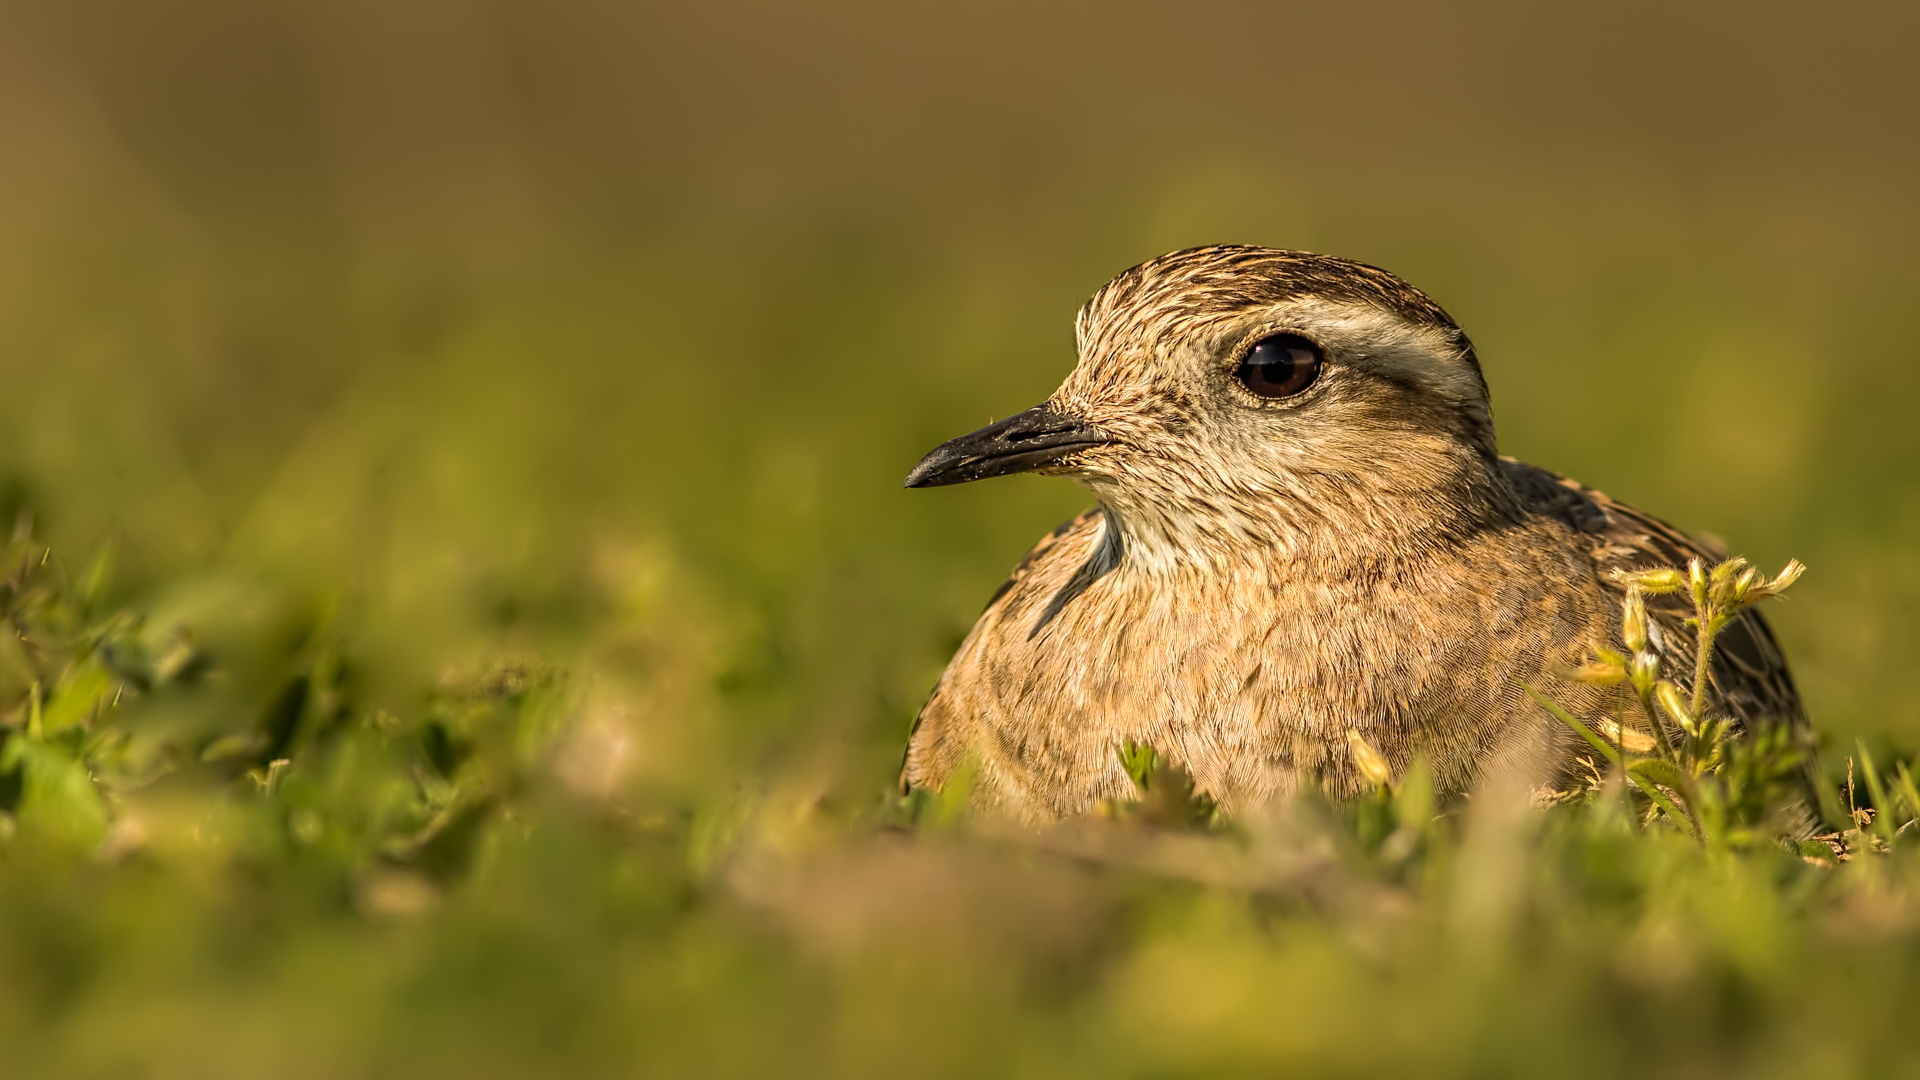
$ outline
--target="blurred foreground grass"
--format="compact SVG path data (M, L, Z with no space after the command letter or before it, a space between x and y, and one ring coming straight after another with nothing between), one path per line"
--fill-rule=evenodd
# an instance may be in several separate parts
M859 1075L1212 1076L1303 1070L1326 1074L1896 1076L1920 1066L1907 1005L1920 972L1920 843L1911 824L1920 796L1870 785L1886 819L1840 837L1846 860L1720 829L1700 844L1680 814L1641 826L1614 777L1547 811L1499 796L1437 812L1419 767L1361 803L1335 809L1309 796L1246 820L1217 824L1144 749L1127 756L1147 796L1140 808L1035 833L965 817L963 789L900 804L882 792L823 791L816 769L777 764L725 795L638 780L629 759L653 749L591 655L564 667L500 652L453 670L399 714L370 704L356 672L363 643L349 605L230 578L179 583L168 605L116 605L109 552L71 568L29 537L22 520L0 589L13 635L0 664L0 806L0 1042L10 1076L336 1076Z

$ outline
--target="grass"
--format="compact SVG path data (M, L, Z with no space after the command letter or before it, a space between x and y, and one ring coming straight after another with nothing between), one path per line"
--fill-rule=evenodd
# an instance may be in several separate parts
M1570 714L1605 759L1587 789L1541 812L1496 800L1437 808L1420 766L1348 806L1306 797L1247 820L1226 820L1150 747L1118 748L1143 797L1049 832L1015 831L965 813L965 786L902 803L877 789L845 802L778 768L727 795L674 799L621 769L635 731L607 712L591 671L518 655L474 656L400 714L368 704L357 685L355 619L339 605L262 592L241 599L256 619L218 639L115 596L106 552L71 571L22 526L7 554L0 598L18 635L3 659L9 710L1 720L0 1031L14 1075L856 1075L1234 1076L1298 1070L1329 1074L1900 1075L1920 1064L1905 1007L1920 971L1920 807L1906 763L1876 770L1864 747L1843 765L1847 819L1813 854L1764 829L1782 790L1743 800L1741 782L1794 774L1803 741L1727 734L1641 676L1686 745L1634 760ZM1628 679L1625 659L1605 656L1574 677ZM1720 609L1702 586L1707 625L1739 604L1730 585Z

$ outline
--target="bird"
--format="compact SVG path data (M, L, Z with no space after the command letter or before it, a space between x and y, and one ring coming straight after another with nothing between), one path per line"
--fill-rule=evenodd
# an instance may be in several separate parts
M1529 696L1528 687L1550 687L1569 710L1596 716L1613 691L1557 679L1600 644L1619 641L1625 571L1713 562L1724 552L1606 494L1498 453L1488 388L1470 338L1434 300L1393 274L1365 263L1297 250L1219 244L1174 251L1124 271L1092 295L1076 317L1077 364L1046 402L938 446L910 471L907 488L935 487L1018 473L1068 477L1092 493L1097 504L1040 539L998 589L918 712L907 744L900 789L938 791L964 774L971 805L1041 824L1138 796L1120 749L1149 746L1228 813L1244 812L1314 785L1338 801L1373 790L1361 757L1376 752L1397 775L1423 760L1437 793L1462 796L1497 778L1519 778L1539 797L1576 770L1580 739ZM1707 702L1735 724L1805 721L1781 648L1758 613L1748 608L1718 637ZM1694 639L1677 596L1649 598L1653 643L1676 682L1690 690Z

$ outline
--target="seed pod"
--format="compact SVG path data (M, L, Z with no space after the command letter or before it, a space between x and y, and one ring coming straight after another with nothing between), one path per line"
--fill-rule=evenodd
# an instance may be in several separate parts
M1668 568L1634 571L1615 570L1610 573L1614 580L1631 588L1637 587L1647 594L1665 594L1674 592L1687 582L1686 576L1679 570Z
M1790 561L1776 577L1769 581L1758 583L1749 590L1748 601L1755 602L1777 595L1793 584L1806 570L1806 566L1795 559Z
M1697 720L1688 708L1686 702L1675 684L1667 680L1660 680L1655 687L1655 695L1663 711L1691 735L1698 735Z
M1602 718L1599 722L1600 733L1629 752L1642 754L1651 752L1657 744L1654 738L1640 731L1629 728L1623 728L1614 720Z
M1712 607L1723 610L1735 602L1736 583L1731 577L1718 577L1710 583L1708 590L1709 599Z
M1638 586L1631 586L1623 603L1623 639L1629 650L1638 653L1645 651L1648 643L1648 629L1647 614L1644 596Z
M1354 728L1350 728L1348 734L1349 747L1355 766L1366 780L1377 787L1386 787L1392 780L1391 769L1384 757Z
M1559 677L1589 685L1600 686L1609 686L1617 684L1627 676L1626 665L1617 658L1611 661L1603 659L1592 661L1576 667L1569 667L1555 671Z
M1689 561L1688 571L1691 593L1696 607L1704 607L1707 599L1707 580L1701 559L1695 558Z

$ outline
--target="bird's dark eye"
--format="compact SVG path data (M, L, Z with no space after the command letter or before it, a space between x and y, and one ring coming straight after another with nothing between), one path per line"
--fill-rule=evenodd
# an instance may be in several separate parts
M1321 349L1308 339L1294 334L1277 334L1260 340L1246 356L1235 373L1239 381L1257 396L1273 399L1284 398L1301 392L1312 384L1320 371L1323 359Z

